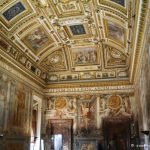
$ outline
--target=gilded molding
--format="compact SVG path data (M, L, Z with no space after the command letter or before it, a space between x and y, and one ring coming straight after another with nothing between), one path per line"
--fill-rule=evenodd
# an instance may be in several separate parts
M34 62L29 59L28 56L25 56L22 51L15 46L13 46L9 41L8 42L4 36L2 37L4 38L0 38L0 43L2 40L3 44L3 45L0 45L0 51L2 50L6 55L10 55L8 56L10 57L22 66L29 70L31 74L33 74L44 81L45 81L45 78L47 78L42 76L46 73L44 72L38 67L37 66ZM26 59L24 63L21 60L22 56L23 57ZM32 65L35 69L34 73L32 70L32 69ZM29 65L28 66L28 61L31 64ZM5 44L6 45L5 47L3 46ZM36 72L39 70L39 73ZM4 40L5 38L5 42Z
M139 29L137 37L136 48L133 49L136 51L133 63L133 70L131 70L131 75L130 73L131 77L130 75L131 79L131 82L134 82L134 79L136 74L135 74L137 69L140 55L141 50L142 51L141 47L142 49L143 42L142 42L144 38L144 31L146 30L145 23L147 18L148 20L148 16L149 17L147 13L148 11L148 7L149 1L147 0L143 0L142 3L142 7L140 17ZM145 34L147 34L146 32Z
M125 7L120 6L117 4L113 3L109 1L103 0L99 0L99 3L108 7L111 7L112 8L121 12L126 15L127 15L127 11ZM109 9L110 9L111 8L109 8Z
M47 89L44 91L47 97L49 94L49 96L60 95L69 95L84 94L89 94L90 91L90 94L96 94L107 93L105 94L112 93L134 93L134 86L132 85L126 85L122 86L109 86L93 87L84 87L68 88L55 88Z
M20 80L21 82L28 83L30 86L35 87L33 88L37 90L35 91L41 92L42 90L45 86L42 82L32 77L31 75L27 74L28 73L24 71L26 70L21 70L17 65L16 67L14 63L13 65L11 61L11 63L9 62L4 58L2 57L4 56L0 56L0 66L3 70L3 71L7 72L8 75L15 78Z

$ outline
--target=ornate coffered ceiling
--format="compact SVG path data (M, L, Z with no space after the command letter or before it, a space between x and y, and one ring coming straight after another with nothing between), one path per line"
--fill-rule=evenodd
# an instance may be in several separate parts
M135 40L138 35L134 34L137 30L137 26L142 25L137 21L145 21L136 19L143 13L146 14L146 10L140 14L137 9L139 4L133 0L1 0L0 3L0 48L3 53L6 53L20 65L22 69L27 69L29 73L38 77L45 81L47 84L64 83L71 83L80 82L84 83L89 82L98 82L102 83L106 82L110 84L115 82L116 85L120 83L130 84L130 80L134 74L134 67L135 69L137 64L132 60L133 56L139 53L137 48L135 52ZM141 8L146 8L148 1L144 0ZM145 28L143 24L141 28ZM143 34L142 32L138 32L139 34ZM138 61L138 56L137 58L136 62Z

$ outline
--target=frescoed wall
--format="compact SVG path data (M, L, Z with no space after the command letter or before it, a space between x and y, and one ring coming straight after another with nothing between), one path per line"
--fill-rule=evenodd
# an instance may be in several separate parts
M149 144L149 134L145 134L145 133L150 131L150 54L149 41L147 41L147 43L143 52L141 63L140 70L138 73L137 77L138 77L136 81L135 97L136 105L136 116L138 121L139 127L139 132L138 132L140 136L140 141L141 145L147 144L148 146Z
M137 115L139 122L139 126L141 131L144 130L150 130L150 110L149 108L150 104L149 99L150 101L150 91L149 93L150 85L150 55L150 51L149 47L147 47L142 58L142 68L140 72L139 71L139 76L140 76L137 82L136 87L136 91L135 98L137 103L136 104L137 110L138 108Z
M7 102L7 97L8 83L8 79L6 75L2 74L0 74L0 130L3 130L4 126L5 111L4 110L6 109L4 108Z
M1 71L0 72L0 134L3 135L1 140L4 140L2 146L0 141L0 147L1 147L8 150L24 150L26 144L29 142L30 138L30 130L31 123L30 125L31 118L32 90L32 89L21 82L17 80L14 79L5 73ZM12 139L8 139L8 137L10 138Z
M127 117L131 119L133 117L131 105L131 100L133 96L126 94L122 94L110 95L112 94L91 95L85 94L87 95L66 96L57 96L47 97L46 101L47 107L46 114L46 120L47 124L49 119L72 119L73 121L73 128L74 134L78 134L82 136L91 135L97 136L95 135L100 133L96 130L102 128L102 119L106 117Z

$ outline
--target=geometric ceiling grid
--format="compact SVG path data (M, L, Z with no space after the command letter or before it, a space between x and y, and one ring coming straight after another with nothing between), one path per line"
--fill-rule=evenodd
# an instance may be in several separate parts
M1 27L0 33L1 37L0 42L0 46L1 50L10 55L16 62L21 64L33 74L44 80L48 83L52 83L85 82L97 81L99 82L108 81L113 82L129 80L132 69L131 66L131 60L133 52L133 43L135 36L133 36L135 18L133 17L136 11L135 9L131 10L132 7L135 8L135 3L128 0L83 0L79 1L73 0L47 0L27 1L23 0L5 1L0 2L0 17Z

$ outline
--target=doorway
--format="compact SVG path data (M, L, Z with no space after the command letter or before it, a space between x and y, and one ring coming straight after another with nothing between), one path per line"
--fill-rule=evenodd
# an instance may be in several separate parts
M58 150L62 150L63 146L63 138L62 134L55 134L51 137L52 139L51 140L53 144L52 143L51 149Z
M72 140L72 125L73 121L70 119L51 119L49 121L48 119L47 130L48 137L49 137L51 142L50 143L50 150L71 150L72 148L72 144L71 146Z

